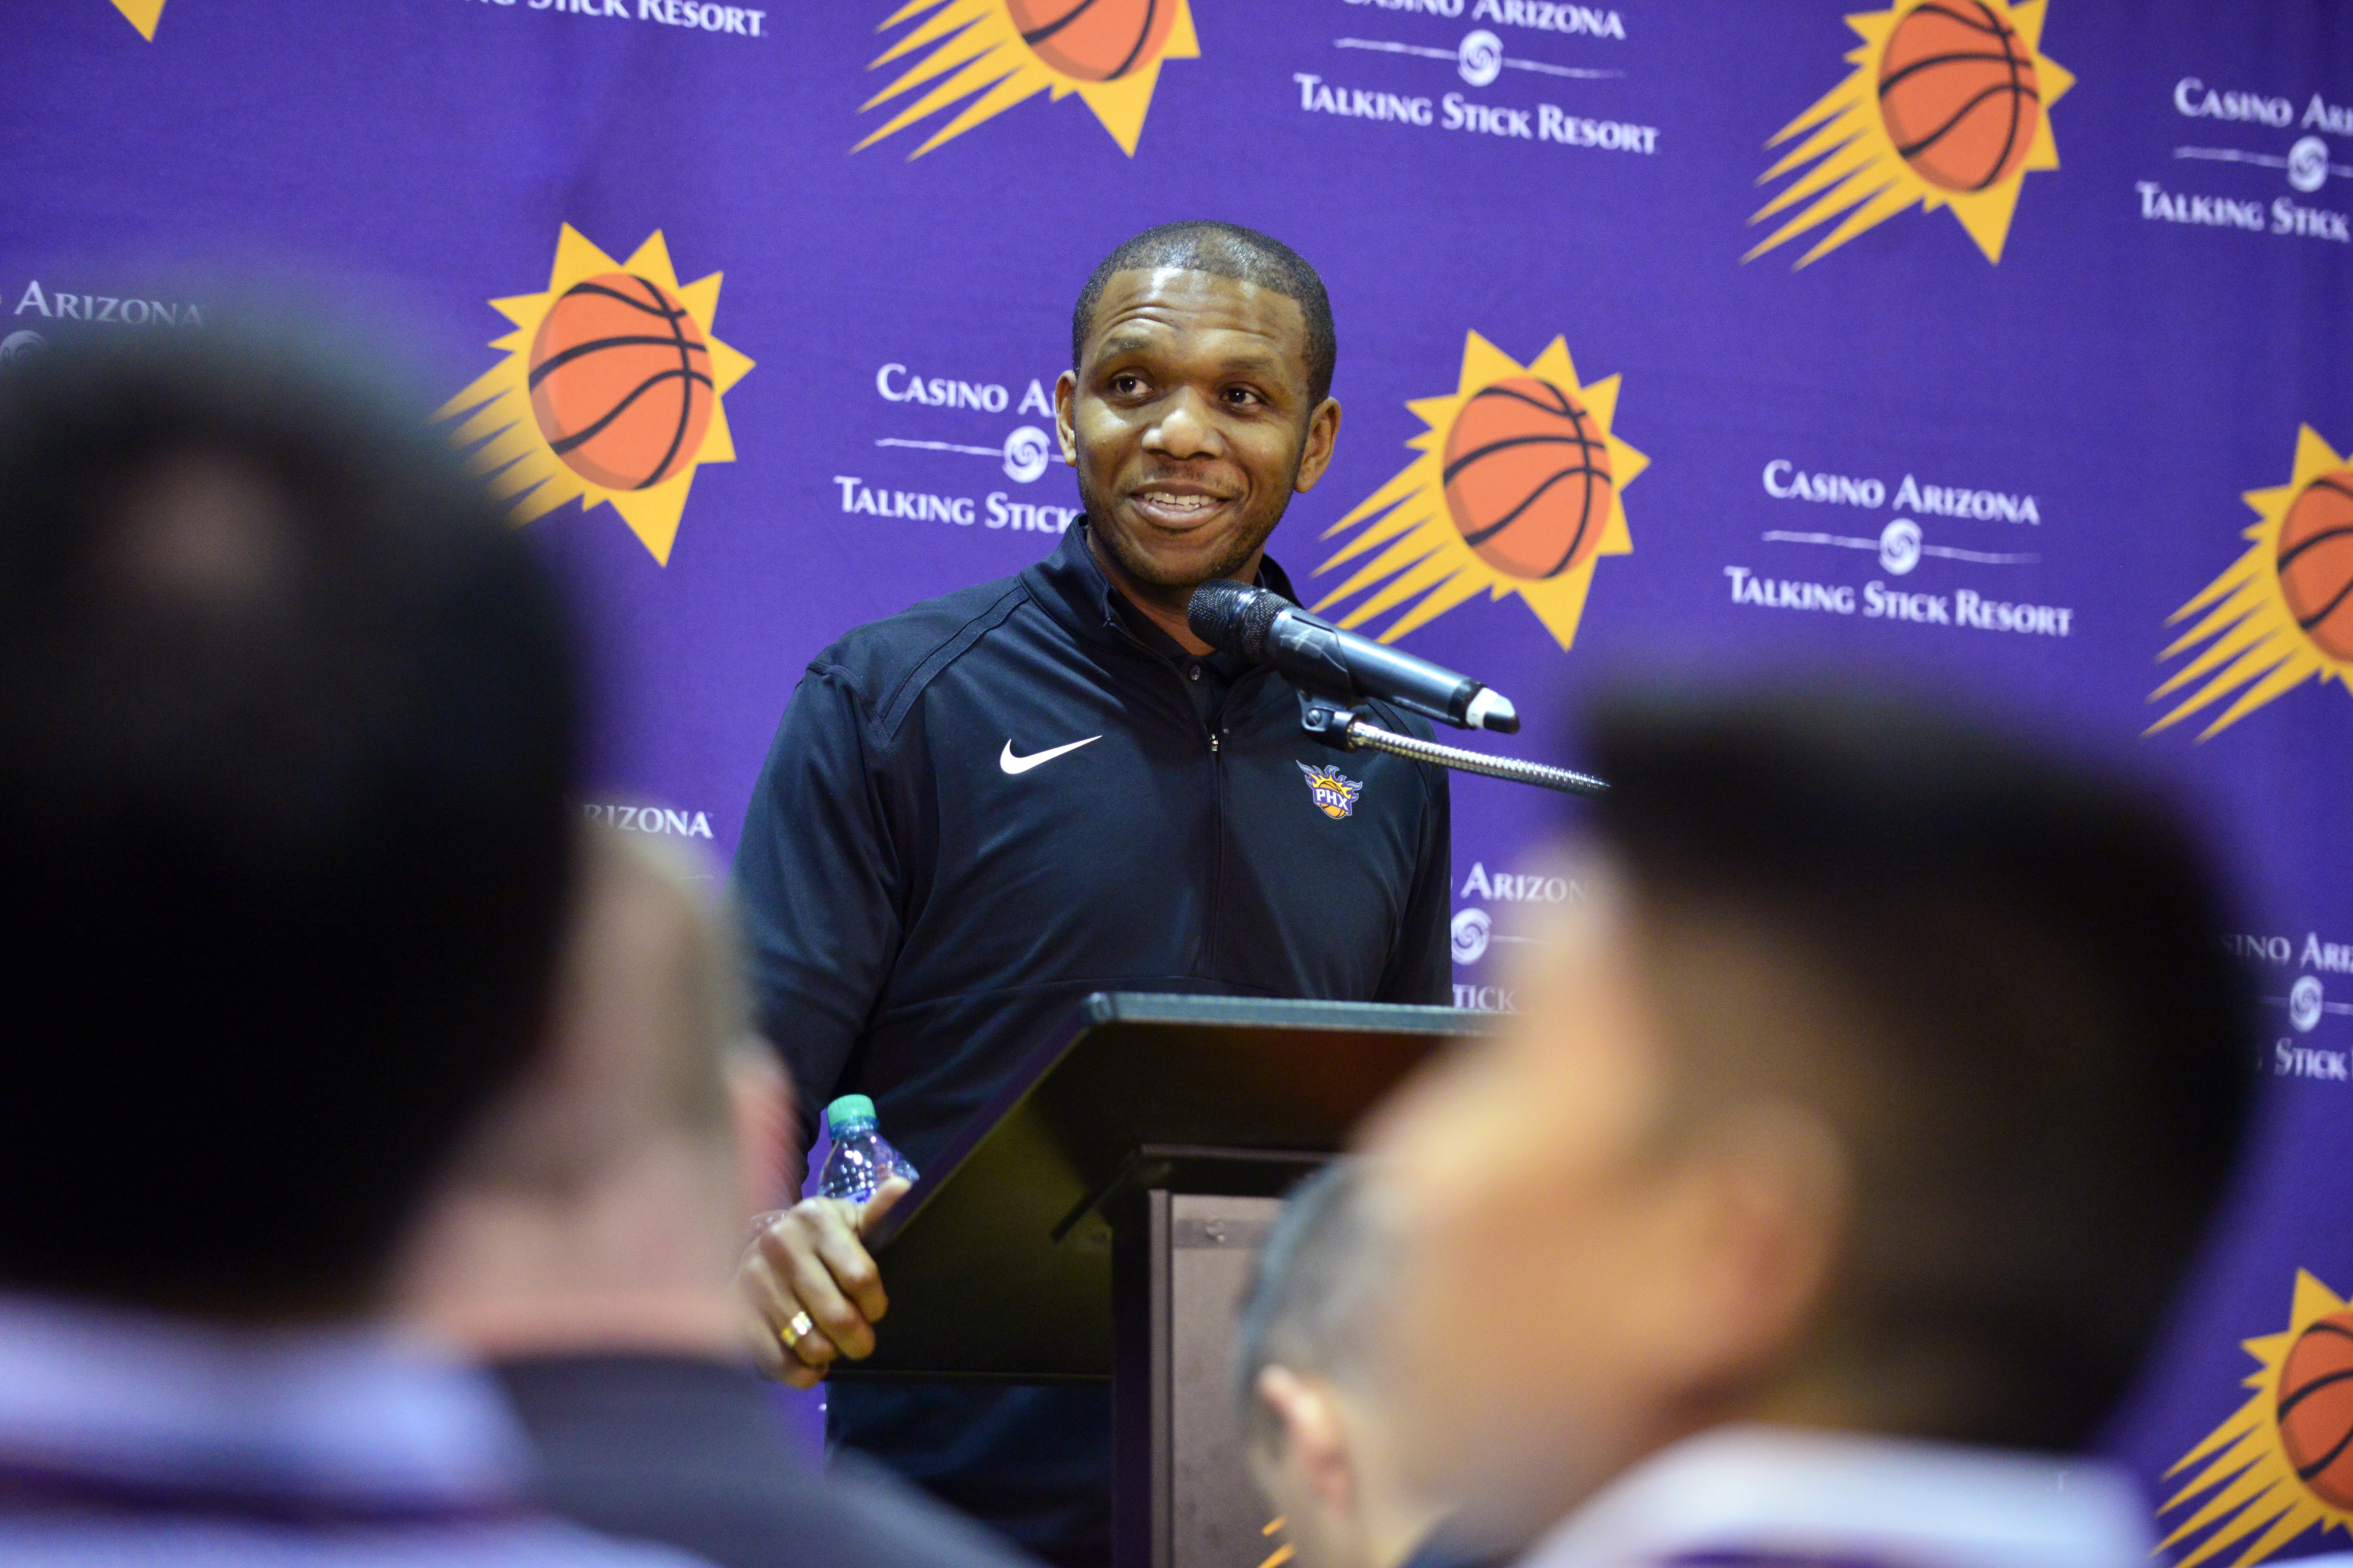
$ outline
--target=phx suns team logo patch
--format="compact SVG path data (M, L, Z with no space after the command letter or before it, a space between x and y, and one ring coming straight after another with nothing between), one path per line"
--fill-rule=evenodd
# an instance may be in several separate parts
M864 113L928 83L936 83L855 145L859 151L961 100L971 100L908 156L916 158L1043 91L1055 102L1076 93L1126 154L1134 154L1164 60L1198 58L1199 49L1187 0L911 0L881 24L882 32L931 13L873 61L869 69L908 57L929 44L936 47L860 107Z
M1299 763L1298 766L1304 776L1313 801L1316 807L1331 819L1339 820L1350 816L1363 787L1362 782L1350 779L1335 769Z
M2230 1552L2232 1567L2262 1562L2309 1530L2353 1530L2353 1307L2309 1273L2298 1270L2285 1331L2241 1342L2259 1365L2242 1383L2253 1395L2166 1472L2173 1476L2204 1460L2203 1468L2158 1510L2160 1520L2202 1497L2206 1500L2175 1526L2162 1545L2168 1551L2210 1530L2175 1565L2187 1568Z
M722 399L754 363L718 339L712 329L723 276L715 272L691 284L680 284L659 230L625 262L617 262L565 224L546 292L490 300L517 329L490 344L508 356L435 413L437 421L467 416L452 433L501 499L512 500L512 520L524 524L573 500L586 509L609 503L659 564L667 565L697 467L735 458Z
M153 39L166 0L111 0L115 7L149 42Z
M1557 338L1525 367L1475 332L1470 332L1454 394L1407 404L1430 428L1407 443L1423 454L1326 531L1327 539L1363 525L1349 542L1315 570L1318 575L1378 550L1314 607L1319 611L1381 584L1338 623L1348 628L1402 605L1378 640L1393 641L1480 594L1519 596L1565 650L1573 643L1599 558L1632 550L1620 492L1647 467L1648 458L1612 433L1620 377L1581 384L1564 340Z
M2235 563L2168 619L2171 626L2204 610L2203 616L2158 656L2168 659L2202 642L2209 646L2151 693L2153 702L2201 680L2203 684L2146 731L2160 731L2234 694L2234 700L2199 734L2202 742L2296 686L2316 678L2353 687L2353 468L2308 426L2300 428L2292 476L2284 486L2249 491L2242 498L2260 520L2242 535L2252 543Z
M2073 77L2039 50L2046 0L1900 0L1889 9L1844 18L1864 42L1845 57L1855 71L1767 142L1772 148L1810 132L1758 180L1763 184L1810 163L1814 165L1752 216L1751 224L1808 203L1742 258L1748 260L1827 222L1838 223L1794 264L1801 268L1877 225L1912 207L1948 207L1991 262L1999 262L2026 173L2059 167L2048 111L2073 83Z

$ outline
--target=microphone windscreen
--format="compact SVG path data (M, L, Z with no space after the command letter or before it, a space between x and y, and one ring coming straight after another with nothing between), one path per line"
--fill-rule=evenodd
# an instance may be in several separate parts
M1187 625L1194 634L1211 647L1258 662L1264 662L1270 626L1280 613L1295 607L1282 595L1226 579L1215 579L1198 585L1187 604Z

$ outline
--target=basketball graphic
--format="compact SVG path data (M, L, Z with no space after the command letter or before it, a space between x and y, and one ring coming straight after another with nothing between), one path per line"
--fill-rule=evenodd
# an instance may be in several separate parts
M2284 1324L2238 1342L2257 1364L2243 1382L2252 1394L2165 1472L2177 1488L2157 1511L2179 1516L2150 1562L2171 1562L2178 1568L2254 1564L2300 1542L2313 1543L2353 1527L2353 1305L2307 1270L2297 1269Z
M1525 364L1475 331L1469 331L1451 393L1412 399L1405 405L1425 426L1406 443L1418 456L1333 524L1325 535L1340 542L1314 572L1319 576L1353 563L1354 569L1311 607L1319 614L1353 598L1338 624L1351 629L1393 611L1378 639L1392 643L1469 601L1518 599L1566 652L1574 643L1601 561L1634 550L1622 493L1647 468L1650 459L1616 432L1621 376L1582 380L1563 338L1556 337Z
M2039 121L2041 104L2033 58L2007 22L1982 0L1930 0L1907 15L1893 30L1882 58L1878 84L1881 114L1898 153L1919 175L1947 192L1982 191L2014 173L2024 161Z
M2277 1396L2277 1420L2283 1447L2297 1475L2315 1494L2338 1509L2353 1508L2353 1313L2338 1312L2312 1323L2297 1337L2282 1367Z
M1848 15L1843 20L1862 42L1845 55L1851 73L1770 138L1767 146L1787 148L1759 183L1797 175L1750 216L1752 225L1779 215L1777 227L1744 255L1744 262L1814 230L1820 234L1793 265L1801 268L1905 211L1947 209L1991 263L1999 263L2029 174L2060 167L2050 110L2073 86L2073 76L2041 49L2048 0L1896 0L1886 10Z
M1174 0L1006 0L1008 11L1024 43L1050 68L1084 81L1112 81L1128 74L1143 61L1155 58L1176 17Z
M543 290L493 298L489 302L513 328L490 344L503 356L434 414L436 421L456 421L448 432L520 526L576 500L584 510L609 505L658 563L667 566L699 467L736 458L723 399L754 363L717 335L715 322L723 277L715 270L689 283L679 279L661 232L653 232L624 260L617 260L568 224L562 226Z
M533 410L552 451L583 478L611 489L645 489L676 474L699 447L710 420L714 397L708 344L683 304L659 285L632 273L612 272L585 279L565 291L545 315L533 342L528 379Z
M2152 700L2172 698L2175 705L2144 733L2154 733L2210 708L2216 711L2198 738L2203 742L2309 680L2353 687L2353 455L2339 454L2312 426L2300 426L2287 482L2244 492L2242 498L2259 521L2241 536L2252 542L2232 563L2170 616L2167 624L2184 627L2158 657L2167 660L2207 646L2150 693Z
M1589 412L1559 387L1534 377L1514 377L1482 388L1468 399L1447 434L1442 469L1447 511L1466 542L1487 564L1515 578L1551 578L1589 557L1598 546L1613 495L1608 448Z
M860 106L861 113L891 105L887 119L855 143L860 151L936 115L945 118L907 157L919 158L1039 94L1056 102L1076 96L1125 153L1134 156L1164 63L1200 56L1188 0L904 0L881 22L881 29L908 28L869 66L896 65L899 74Z
M2276 569L2283 595L2300 629L2327 655L2353 662L2353 469L2337 469L2310 481L2289 507L2276 545Z

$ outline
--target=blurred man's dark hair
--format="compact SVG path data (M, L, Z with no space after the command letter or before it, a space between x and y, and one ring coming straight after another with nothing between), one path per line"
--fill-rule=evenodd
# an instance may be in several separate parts
M1293 1189L1260 1254L1235 1343L1235 1392L1247 1441L1280 1444L1281 1423L1258 1393L1259 1377L1270 1365L1345 1381L1359 1375L1374 1348L1372 1329L1388 1262L1362 1196L1362 1181L1357 1161L1344 1158L1324 1167Z
M282 332L218 330L82 341L0 373L0 816L12 825L0 845L0 988L8 997L15 1059L0 1118L0 1283L223 1316L339 1312L366 1300L424 1184L480 1105L526 1058L547 1006L573 849L563 804L578 739L576 678L558 596L519 540L414 405L329 349Z
M1922 1435L2013 1447L2066 1449L2081 1446L2134 1375L2233 1168L2254 1090L2252 991L2221 938L2230 922L2200 852L2169 811L2137 785L2052 755L1936 706L1883 692L1796 685L1748 690L1630 689L1599 705L1590 725L1590 762L1612 784L1592 822L1631 885L1690 1108L1773 1091L1799 1097L1829 1122L1854 1165L1854 1205L1828 1313L1831 1333L1938 1399L1911 1416ZM1773 1007L1745 1008L1744 980L1713 959L1708 931L1729 914L1746 940L1770 940L1768 968L1816 975L1845 1027L1777 1027Z
M1237 1338L1234 1371L1244 1462L1287 1531L1284 1542L1299 1568L1394 1568L1476 1562L1439 1537L1442 1510L1403 1473L1398 1461L1398 1421L1382 1358L1387 1299L1398 1268L1395 1239L1375 1209L1360 1159L1335 1160L1293 1190L1261 1252Z

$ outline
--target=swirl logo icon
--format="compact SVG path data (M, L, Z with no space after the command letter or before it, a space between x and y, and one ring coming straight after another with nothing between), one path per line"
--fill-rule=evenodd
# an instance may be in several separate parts
M1034 426L1021 426L1008 434L1004 446L1002 461L1005 473L1016 482L1030 483L1043 475L1049 463L1050 443L1045 433Z
M2300 1033L2309 1033L2319 1022L2324 1013L2325 992L2322 984L2316 976L2307 974L2298 978L2291 988L2288 999L2288 1013L2291 1025Z
M2293 188L2303 193L2316 192L2325 184L2330 172L2327 144L2318 136L2306 136L2292 145L2287 159L2287 177Z
M1460 45L1458 54L1458 70L1462 79L1472 87L1485 87L1498 79L1503 66L1502 43L1496 34L1480 28L1466 35Z
M1917 523L1906 517L1892 520L1883 531L1879 546L1879 557L1883 569L1894 575L1907 574L1918 565L1923 551L1922 534Z
M1484 910L1473 907L1464 909L1455 913L1451 925L1451 953L1454 963L1466 965L1476 963L1487 950L1491 941L1492 919Z

